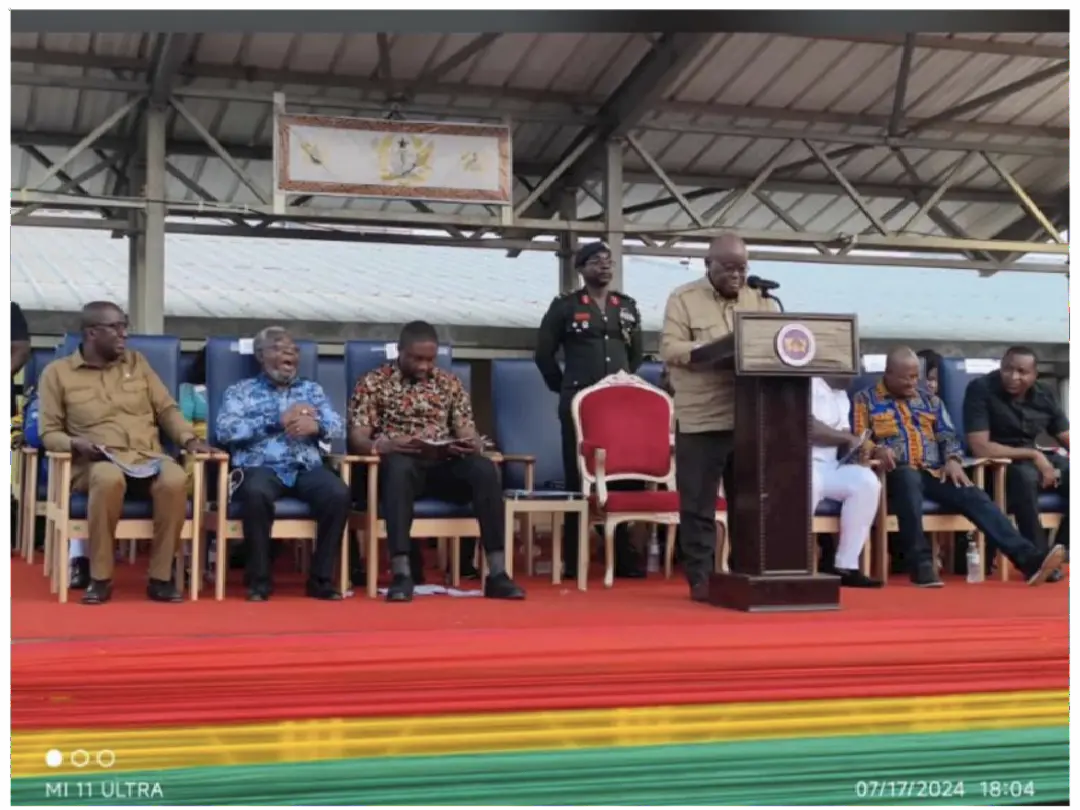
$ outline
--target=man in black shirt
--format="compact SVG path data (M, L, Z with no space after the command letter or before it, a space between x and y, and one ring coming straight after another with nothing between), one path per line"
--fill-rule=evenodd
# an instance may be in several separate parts
M549 388L560 395L559 411L562 433L565 490L580 492L581 484L577 463L576 440L570 405L576 393L617 372L635 372L643 360L643 341L640 314L634 298L608 288L613 278L611 252L603 242L594 242L582 247L575 256L575 265L584 282L583 288L555 297L538 330L535 362ZM628 524L621 524L616 531L616 575L622 577L642 577L644 573L630 545ZM569 514L565 518L563 557L568 578L576 576L577 546L577 516ZM556 353L563 348L565 370L560 369Z
M1066 510L1056 538L1057 543L1068 545L1069 462L1067 456L1038 449L1036 442L1045 435L1056 439L1067 451L1069 447L1069 423L1050 387L1037 380L1037 359L1031 348L1013 347L1006 352L999 370L975 380L968 386L964 401L964 423L971 452L978 457L1003 458L1011 460L1006 470L1006 503L1008 511L1015 515L1019 532L1045 553L1048 543L1040 523L1038 500L1041 491L1053 492L1064 498Z
M11 397L10 414L13 419L18 412L16 400L17 390L14 380L16 375L24 368L31 354L30 336L26 320L18 304L11 302ZM11 500L12 547L16 545L17 528L18 524L17 516L18 508L13 494Z

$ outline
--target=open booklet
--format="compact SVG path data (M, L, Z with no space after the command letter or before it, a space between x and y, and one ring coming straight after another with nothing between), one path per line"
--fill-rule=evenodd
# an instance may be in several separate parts
M136 479L143 479L157 476L161 470L161 461L157 459L152 459L141 464L131 465L121 461L107 449L99 445L98 448L107 459L121 469L125 476Z
M423 447L434 448L445 448L463 441L463 440L456 438L435 439L417 438L416 443ZM479 436L482 446L486 449L492 447L493 443L487 437Z

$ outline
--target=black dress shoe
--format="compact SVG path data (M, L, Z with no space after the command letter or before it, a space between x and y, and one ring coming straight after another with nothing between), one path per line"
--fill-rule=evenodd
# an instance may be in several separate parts
M386 600L389 602L412 602L414 591L414 583L411 577L403 574L395 574L388 589Z
M481 579L481 574L472 562L463 562L460 567L460 578L464 580L471 580L473 581Z
M106 604L111 598L112 594L112 584L111 580L92 580L81 600L81 604L92 605Z
M690 584L690 599L695 602L705 603L709 603L709 584L707 580L703 580Z
M492 599L515 600L524 600L526 595L525 591L512 580L506 572L499 572L488 576L484 583L484 597Z
M633 561L616 561L615 574L616 578L627 579L641 579L646 577L646 570L635 560Z
M248 591L247 602L260 603L268 601L268 594L264 589L258 588L253 588Z
M84 557L76 557L71 560L70 564L69 583L69 587L74 590L84 590L90 585L90 563L88 558Z
M870 589L883 587L883 583L867 576L858 570L835 569L834 574L840 577L840 583L842 587L857 588L866 588Z
M183 596L173 582L151 579L148 584L147 589L147 597L152 601L166 603L179 603L183 601Z
M343 599L342 594L327 582L309 580L306 585L306 595L311 598L323 601L339 601Z

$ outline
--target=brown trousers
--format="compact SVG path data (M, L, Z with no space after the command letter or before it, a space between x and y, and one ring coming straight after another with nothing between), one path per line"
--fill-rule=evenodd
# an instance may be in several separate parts
M149 496L153 506L153 533L149 572L150 578L168 582L186 516L187 496L187 476L183 468L172 459L164 458L159 476L152 479L128 479L118 467L107 461L80 466L73 470L73 489L88 494L87 514L91 577L96 580L110 580L113 575L116 545L115 535L126 494L141 498Z

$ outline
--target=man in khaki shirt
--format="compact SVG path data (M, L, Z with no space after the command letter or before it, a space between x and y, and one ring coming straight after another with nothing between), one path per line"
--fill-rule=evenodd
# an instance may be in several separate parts
M74 354L48 364L39 381L40 412L39 427L42 444L47 451L73 454L72 488L88 494L87 515L90 552L90 583L82 603L99 605L111 599L116 529L127 493L153 501L154 531L147 596L154 601L178 602L183 599L171 579L171 568L185 518L187 502L186 475L182 467L164 453L159 431L190 453L210 450L180 413L178 405L142 354L125 350L127 318L120 308L108 302L95 302L82 310L82 342ZM116 463L106 458L105 451L125 465L158 464L160 470L150 478L129 478Z
M730 460L734 441L734 372L690 367L690 354L694 348L714 341L733 332L735 311L777 311L776 302L747 287L748 251L742 239L731 233L712 240L705 260L706 276L674 289L667 301L659 353L669 372L670 385L674 390L676 429L676 473L680 502L680 541L692 600L707 601L708 577L716 551L716 499L722 478L729 503L735 491Z

